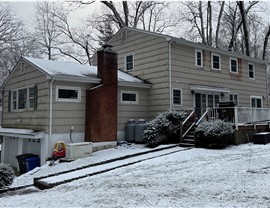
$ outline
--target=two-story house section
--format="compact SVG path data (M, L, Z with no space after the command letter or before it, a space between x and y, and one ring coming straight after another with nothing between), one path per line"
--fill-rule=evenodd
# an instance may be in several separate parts
M217 106L220 101L234 101L237 106L259 108L268 108L266 64L264 61L228 51L223 50L192 42L182 39L132 28L124 27L108 42L118 54L118 65L120 69L140 78L152 83L152 87L149 92L150 115L153 117L158 113L170 109L195 108L198 117L202 114L207 107L212 107Z

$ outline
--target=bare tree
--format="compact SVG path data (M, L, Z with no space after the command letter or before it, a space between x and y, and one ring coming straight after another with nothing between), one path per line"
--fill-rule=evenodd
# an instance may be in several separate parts
M55 46L58 45L57 40L61 33L58 29L57 24L57 20L54 14L57 11L61 10L60 4L56 2L37 1L35 5L36 13L36 24L34 36L35 35L39 41L41 48L46 55L49 60L53 59L55 55L57 55L56 51L54 49Z
M0 52L9 48L12 43L21 39L21 35L23 30L23 26L22 21L17 18L14 11L11 9L7 3L0 3Z
M16 15L15 11L6 3L0 2L0 55L1 53L0 60L0 83L8 75L21 55L25 55L29 48L27 49L24 44L28 39L26 38L26 34L23 28L23 23Z

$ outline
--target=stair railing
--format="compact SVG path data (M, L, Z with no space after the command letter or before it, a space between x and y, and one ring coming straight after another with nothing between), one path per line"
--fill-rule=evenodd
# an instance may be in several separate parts
M207 122L208 118L208 114L209 110L208 107L204 113L196 123L196 126L200 124L202 121L206 120Z
M180 125L180 144L185 136L195 124L196 118L194 109L189 115Z

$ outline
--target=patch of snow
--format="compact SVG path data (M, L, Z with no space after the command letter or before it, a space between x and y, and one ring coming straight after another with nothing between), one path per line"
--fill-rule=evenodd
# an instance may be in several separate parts
M70 62L56 61L40 59L36 58L24 57L24 58L38 67L46 73L51 76L56 75L62 75L78 77L82 77L87 78L87 77L92 78L97 78L97 68L96 66L84 65L78 63ZM129 82L144 83L144 81L133 76L122 71L118 70L118 80L121 81Z
M196 148L149 160L102 174L78 180L58 186L52 189L41 191L35 188L29 188L21 191L16 194L4 194L0 196L0 203L2 207L87 207L97 208L104 207L127 207L131 208L140 207L237 207L269 207L270 199L269 195L270 179L270 144L264 145L247 145L234 146L224 149L216 150ZM95 160L99 160L111 154L116 155L124 150L128 153L132 150L121 147L120 149L114 149L103 151L95 155ZM44 167L44 173L54 167ZM70 163L70 167L74 167L75 163ZM21 176L16 179L23 180ZM86 158L82 160L87 160L90 158Z

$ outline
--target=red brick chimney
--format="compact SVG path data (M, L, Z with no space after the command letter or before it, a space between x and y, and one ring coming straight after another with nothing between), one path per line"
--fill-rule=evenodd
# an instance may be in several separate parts
M85 141L90 142L100 142L117 141L117 88L118 84L117 69L117 54L112 50L112 46L108 45L104 45L101 51L97 51L98 67L97 77L101 79L101 84L98 86L93 88L86 91L86 106L85 137Z

